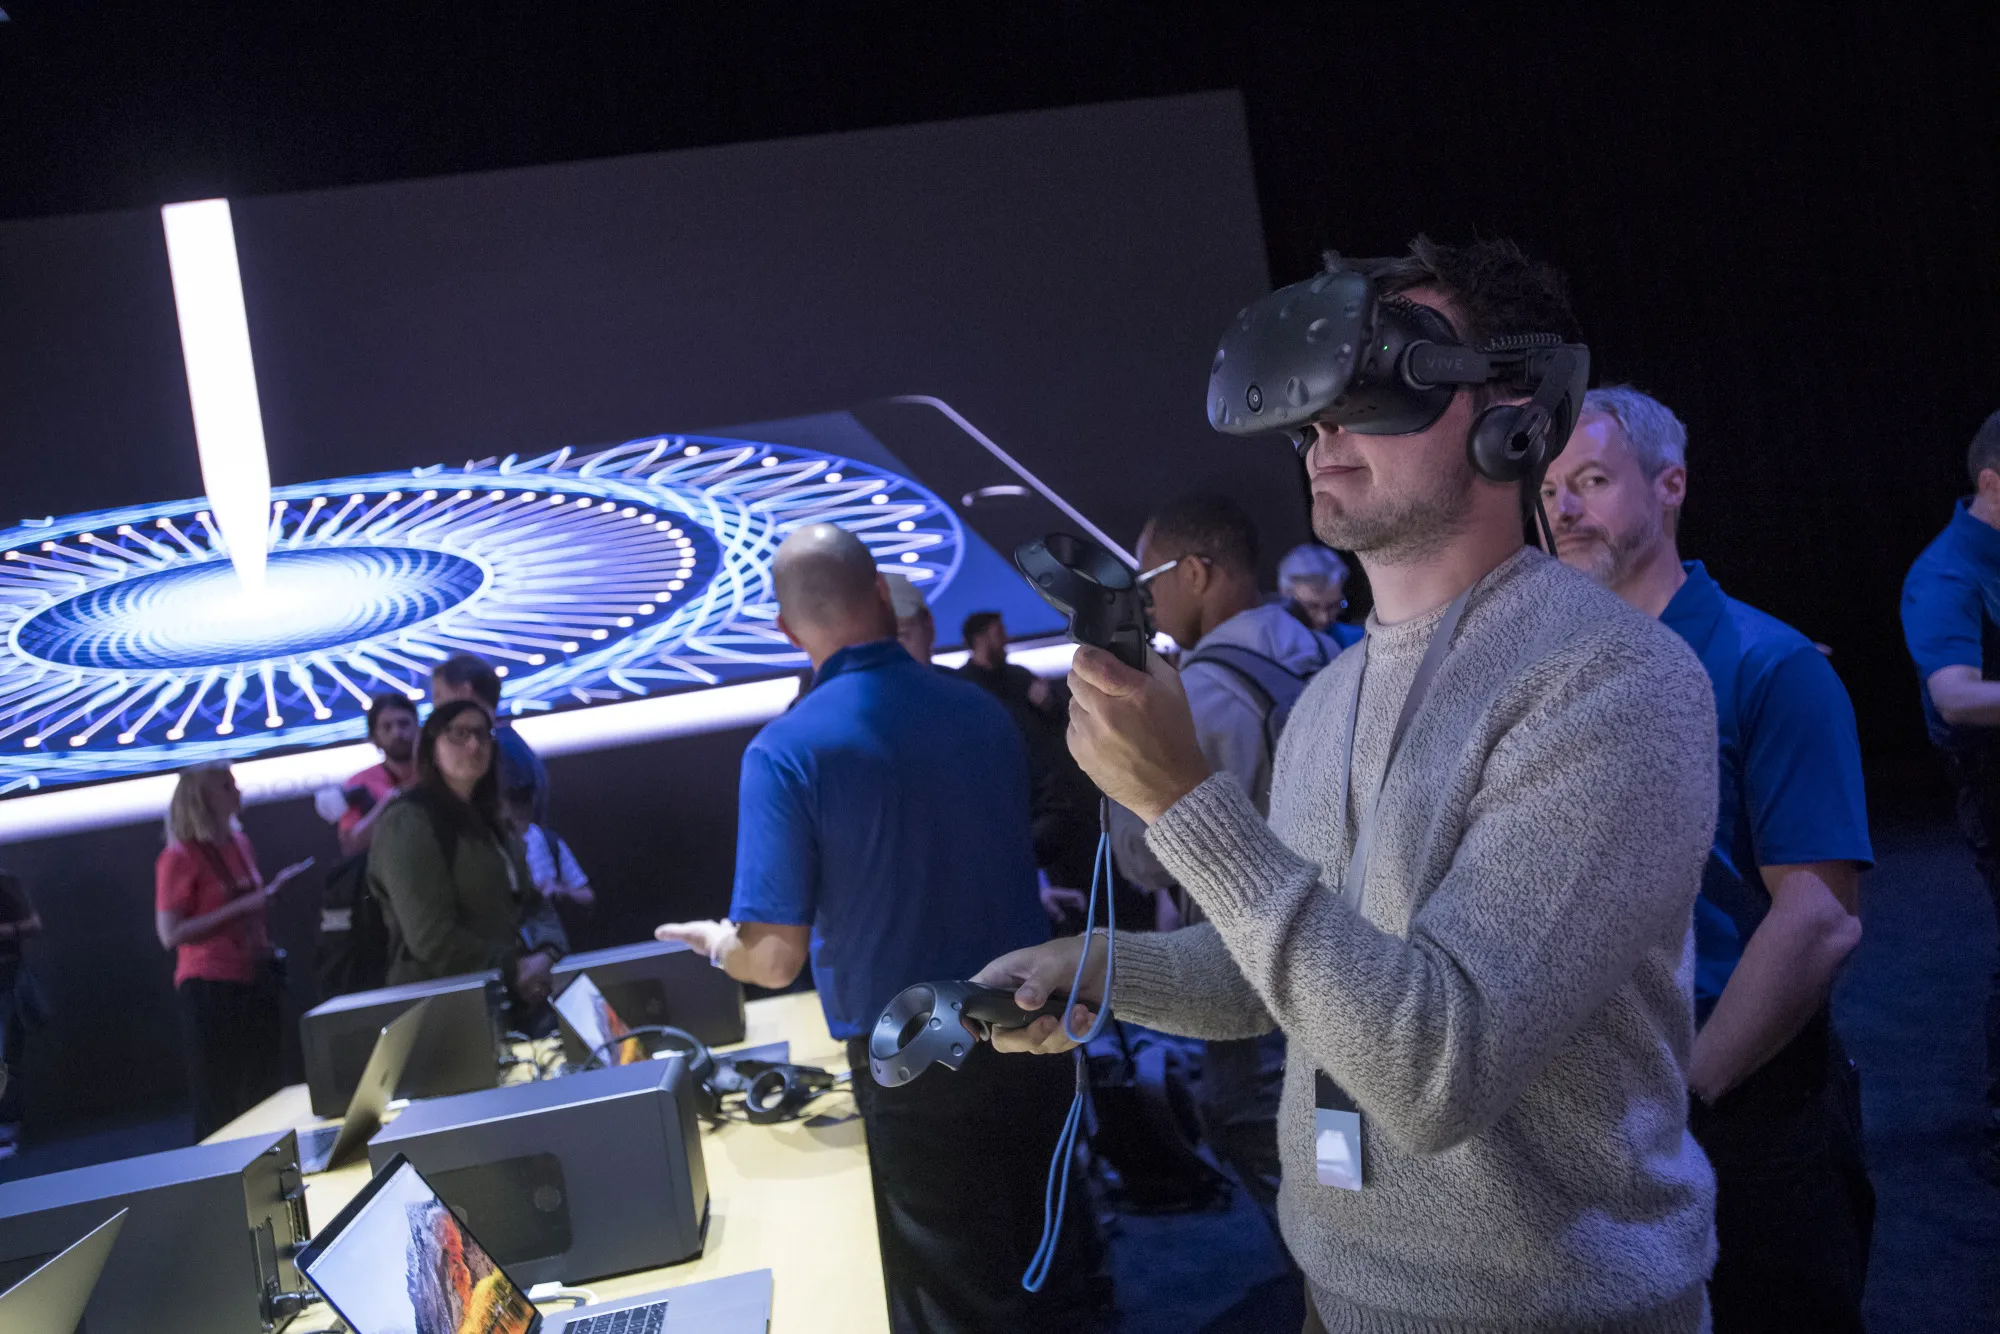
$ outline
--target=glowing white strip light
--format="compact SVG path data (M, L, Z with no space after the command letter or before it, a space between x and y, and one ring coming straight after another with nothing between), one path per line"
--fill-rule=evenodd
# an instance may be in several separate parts
M776 716L797 696L798 680L788 677L518 719L521 735L544 757L755 725ZM178 776L166 774L13 797L0 803L0 845L163 818ZM339 785L380 758L373 745L360 744L239 762L231 766L247 806L311 796L322 787Z
M161 211L204 484L209 505L243 589L253 595L262 592L271 513L270 476L229 203L224 198L163 206Z
M776 717L798 696L798 678L788 677L519 718L515 724L525 740L544 758L755 725ZM0 845L164 818L177 778L173 773L11 797L0 803ZM378 762L380 756L372 745L356 744L234 763L232 769L247 806L308 797L323 787L341 785L354 774ZM1010 649L1009 660L1045 678L1065 673L1075 649L1073 644L1036 642ZM961 666L968 656L962 650L935 656L938 665Z
M1024 667L1038 677L1049 678L1063 676L1068 673L1077 645L1066 641L1051 643L1036 641L1010 647L1007 657L1011 663ZM962 649L932 656L936 665L954 668L962 667L969 660L969 653Z

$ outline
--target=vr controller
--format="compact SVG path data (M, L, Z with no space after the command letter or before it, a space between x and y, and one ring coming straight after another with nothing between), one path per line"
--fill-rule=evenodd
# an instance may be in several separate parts
M1060 533L1017 547L1013 563L1045 601L1069 619L1069 637L1077 643L1106 649L1128 666L1144 672L1149 638L1141 595L1132 570L1103 547L1080 537Z
M897 995L881 1013L868 1041L870 1071L879 1085L893 1088L909 1083L935 1063L957 1070L962 1064L975 1040L960 1021L967 1018L994 1030L1020 1029L1043 1015L1062 1016L1068 1009L1067 994L1053 995L1039 1010L1027 1011L1014 1002L1012 991L964 980L914 984Z
M1335 259L1325 273L1278 290L1244 308L1222 338L1213 362L1207 396L1209 421L1217 432L1238 436L1284 431L1302 452L1314 438L1313 425L1322 421L1359 434L1409 434L1425 430L1442 416L1459 386L1497 385L1529 396L1528 403L1491 405L1477 417L1466 443L1471 464L1491 481L1534 483L1565 445L1581 409L1589 372L1589 350L1554 333L1527 333L1498 339L1478 348L1467 345L1439 311L1394 293L1380 294L1371 273L1385 261Z

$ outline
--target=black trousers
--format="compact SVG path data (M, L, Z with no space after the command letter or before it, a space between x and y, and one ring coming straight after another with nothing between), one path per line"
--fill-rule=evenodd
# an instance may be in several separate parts
M1715 1334L1755 1331L1835 1333L1862 1330L1861 1305L1876 1203L1863 1158L1858 1080L1823 1012L1779 1055L1713 1106L1691 1100L1690 1129L1714 1166L1718 1184L1718 1261L1709 1285Z
M190 978L177 987L177 1001L194 1111L194 1137L202 1140L279 1088L281 1043L279 995L274 977L247 984Z
M1040 1294L1027 1294L1019 1283L1041 1237L1047 1169L1074 1090L1072 1059L999 1054L979 1043L958 1072L936 1066L902 1088L883 1088L869 1074L865 1038L848 1042L855 1099L865 1122L891 1328L897 1334L983 1334L987 1331L1090 1330L1100 1327L1100 1247L1087 1184L1079 1171L1072 1179L1056 1258Z
M1956 814L1960 830L1969 846L1995 912L1996 921L2000 923L2000 744L1983 741L1959 750L1944 752L1956 786ZM1986 1083L1984 1132L1989 1147L2000 1151L2000 955L1993 960L1985 1008Z

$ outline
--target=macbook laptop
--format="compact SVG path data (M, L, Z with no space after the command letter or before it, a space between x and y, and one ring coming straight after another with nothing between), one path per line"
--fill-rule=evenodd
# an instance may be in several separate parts
M122 1209L97 1228L38 1267L0 1295L0 1329L9 1334L76 1334L88 1303L129 1211Z
M388 1106L404 1074L408 1059L422 1028L423 1017L431 1003L428 998L400 1014L381 1030L340 1123L303 1130L299 1135L300 1170L308 1175L336 1168L360 1153L381 1125Z
M773 1276L765 1269L543 1315L405 1158L399 1154L388 1162L361 1193L295 1257L298 1268L356 1334L694 1334L767 1334Z
M552 1002L563 1034L566 1059L573 1065L582 1066L597 1063L608 1065L626 1065L649 1058L648 1044L640 1037L625 1037L632 1031L611 1006L601 991L587 974L577 976Z

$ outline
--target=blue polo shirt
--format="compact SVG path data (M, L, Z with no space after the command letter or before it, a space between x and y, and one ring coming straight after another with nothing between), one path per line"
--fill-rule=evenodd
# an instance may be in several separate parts
M811 926L811 966L831 1035L842 1039L864 1035L893 995L915 982L968 978L999 954L1048 940L1050 927L1041 907L1030 826L1028 761L1023 743L1005 707L977 686L918 665L895 639L847 647L826 660L805 697L754 737L742 760L736 872L731 917L739 922Z
M1725 595L1699 562L1687 562L1685 581L1662 614L1662 621L1691 645L1709 675L1717 704L1719 745L1719 797L1716 833L1695 912L1697 1023L1704 1023L1771 902L1758 868L1830 861L1873 864L1855 716L1845 688L1825 658L1802 634L1774 618Z
M1967 501L1959 501L1947 526L1914 561L1903 586L1901 613L1907 647L1918 671L1923 709L1932 741L1947 748L1965 740L1964 730L1951 727L1936 713L1928 687L1929 678L1944 667L1965 665L1983 670L1985 663L1984 642L2000 619L2000 531L1969 514Z

